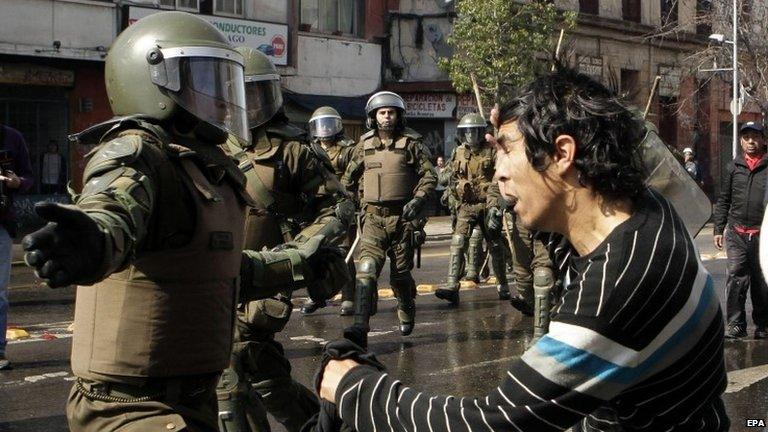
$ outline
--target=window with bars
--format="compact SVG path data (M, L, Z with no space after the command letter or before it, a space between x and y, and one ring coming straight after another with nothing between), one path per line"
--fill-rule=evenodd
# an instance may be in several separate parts
M300 10L301 24L300 29L303 31L313 31L343 35L351 35L361 37L364 35L364 4L363 0L301 0L301 6Z
M199 0L160 0L160 7L166 7L189 11L199 12Z
M599 0L579 0L579 12L587 14L599 15Z
M623 19L627 21L631 21L639 23L641 22L641 0L622 0L622 15Z
M214 14L232 15L239 16L244 16L243 4L243 0L214 0Z
M678 0L660 0L660 4L661 22L663 26L672 26L677 24L678 20Z

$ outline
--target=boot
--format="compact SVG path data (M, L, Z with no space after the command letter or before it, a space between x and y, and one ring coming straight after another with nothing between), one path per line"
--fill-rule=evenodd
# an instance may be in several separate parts
M354 302L349 300L344 300L346 301L342 301L339 313L340 316L350 316L354 314Z
M464 266L464 256L463 252L464 244L464 237L458 234L453 236L451 247L451 255L449 259L449 270L445 288L441 288L435 291L435 295L441 299L447 300L453 305L458 305L459 277Z
M400 331L403 336L407 336L411 334L413 330L415 322L415 303L413 299L408 301L399 300L397 314L400 325L399 326Z
M308 315L313 313L319 309L326 306L326 302L323 300L317 302L311 299L308 299L301 308L301 313L304 315Z
M497 290L498 296L500 300L510 300L511 297L508 285L507 283L505 283L497 285Z

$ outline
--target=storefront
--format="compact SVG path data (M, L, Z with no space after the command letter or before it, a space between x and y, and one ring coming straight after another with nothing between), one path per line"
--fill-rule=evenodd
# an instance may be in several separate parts
M454 145L454 141L456 121L454 117L458 99L454 93L441 92L439 93L400 93L406 104L406 115L408 127L412 128L422 135L424 144L430 151L433 157L433 162L439 156L449 157Z

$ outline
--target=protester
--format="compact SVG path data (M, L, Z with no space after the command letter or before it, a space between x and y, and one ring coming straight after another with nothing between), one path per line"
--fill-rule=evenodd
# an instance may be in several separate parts
M747 292L750 293L753 309L752 318L756 328L754 335L756 339L768 339L768 287L760 269L758 252L760 237L760 226L765 210L764 200L768 175L768 159L764 158L765 152L765 139L763 126L756 122L747 122L740 127L739 137L743 154L736 157L724 179L714 213L714 245L721 250L725 244L728 262L727 266L726 299L727 327L725 337L733 339L739 339L747 336L747 326L745 306Z
M16 222L13 210L13 198L15 194L29 190L33 183L32 170L27 147L23 136L16 130L0 123L0 370L10 368L10 363L5 357L6 343L6 333L8 313L8 286L10 282L10 278L13 238L16 234Z
M722 315L712 282L685 227L668 201L655 191L646 189L636 146L644 138L645 125L601 84L584 75L558 65L555 72L539 78L524 88L522 94L497 112L498 140L489 137L497 148L497 177L502 195L517 201L514 209L524 226L553 233L547 242L557 267L565 270L565 291L554 311L549 332L512 364L503 382L486 396L475 398L427 395L409 387L385 373L351 360L328 360L320 387L320 397L336 403L342 420L362 432L393 428L409 431L506 430L533 431L562 430L578 423L575 430L726 431L730 425L721 398L727 382L723 354Z

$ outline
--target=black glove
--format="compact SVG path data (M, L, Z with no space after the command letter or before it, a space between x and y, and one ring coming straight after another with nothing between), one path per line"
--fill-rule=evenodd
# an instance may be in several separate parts
M44 280L52 288L62 287L77 283L84 284L96 282L100 277L99 268L103 258L105 235L93 219L75 206L46 202L35 204L35 210L38 215L48 222L46 226L24 237L22 244L25 254L24 258L27 265L34 268L37 276Z
M424 204L424 199L419 197L415 197L404 205L402 216L406 221L410 221L415 219L421 211Z
M486 227L491 231L496 232L501 230L502 226L502 211L497 207L492 207L487 210L486 221Z
M307 289L311 298L316 301L319 300L329 300L340 291L341 287L349 283L353 278L345 259L344 251L338 247L327 245L329 246L322 246L306 260L311 273L308 277Z

